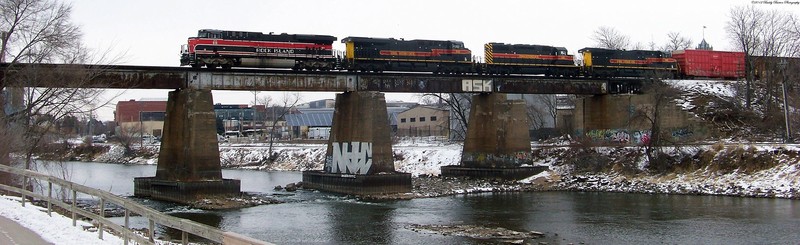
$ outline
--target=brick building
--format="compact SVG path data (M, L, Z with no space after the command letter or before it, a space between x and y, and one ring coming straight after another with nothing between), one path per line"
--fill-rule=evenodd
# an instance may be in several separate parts
M115 121L119 127L117 132L121 132L121 130L129 131L134 130L140 132L131 132L136 135L141 134L148 134L160 137L163 131L166 107L167 103L166 99L142 99L140 100L119 101L116 106L115 114Z

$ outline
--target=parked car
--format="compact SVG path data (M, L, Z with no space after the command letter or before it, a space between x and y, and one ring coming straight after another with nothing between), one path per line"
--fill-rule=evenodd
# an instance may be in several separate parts
M242 137L244 136L241 132L237 131L226 131L224 134L225 138L236 137Z
M100 134L102 135L93 135L92 138L92 143L106 143L107 141L106 135L104 134Z
M221 135L217 134L217 138L219 143L226 142L228 142L228 139L225 137Z
M156 137L152 135L146 134L144 135L143 135L141 139L143 143L148 144L155 144L160 142L159 138Z

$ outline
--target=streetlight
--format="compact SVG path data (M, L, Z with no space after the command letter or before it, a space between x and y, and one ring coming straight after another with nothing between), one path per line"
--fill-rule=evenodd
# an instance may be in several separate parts
M787 143L792 143L793 141L791 132L788 105L786 83L787 78L786 74L786 70L788 63L784 57L778 64L779 67L782 73L782 92L784 112L785 122L785 134L786 132L785 141Z

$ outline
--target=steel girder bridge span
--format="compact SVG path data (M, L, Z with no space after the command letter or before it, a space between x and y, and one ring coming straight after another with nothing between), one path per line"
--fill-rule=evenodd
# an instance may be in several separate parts
M462 158L460 164L442 167L442 175L514 179L526 177L544 170L537 167L529 167L531 150L527 134L528 123L524 101L506 100L505 94L568 94L595 95L634 92L640 88L641 81L556 78L524 76L441 75L410 73L301 72L295 71L254 69L208 70L176 67L33 64L0 64L0 87L49 87L139 89L170 89L167 105L167 111L156 176L135 178L135 195L183 203L213 196L239 195L240 185L238 180L222 178L211 90L274 91L318 91L337 92L334 117L323 170L304 171L303 178L305 186L328 191L360 195L375 195L411 192L411 174L394 171L384 92L427 93L474 93Z

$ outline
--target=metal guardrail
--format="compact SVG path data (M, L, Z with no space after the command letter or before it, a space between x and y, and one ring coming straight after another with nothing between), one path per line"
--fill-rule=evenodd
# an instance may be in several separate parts
M23 177L23 186L25 186L31 178L47 182L47 196L13 186L0 184L0 189L17 193L22 196L21 201L23 207L28 196L47 201L47 213L51 216L52 204L68 210L72 213L73 226L76 226L77 215L89 218L99 223L98 232L99 239L103 239L104 227L107 227L121 234L126 245L131 240L139 244L155 244L154 237L154 230L156 223L182 231L182 244L188 244L188 233L222 244L241 245L247 244L260 245L269 243L232 232L226 232L210 226L196 222L167 215L135 202L104 191L85 186L55 177L33 171L8 166L0 164L0 171L10 173ZM100 198L99 215L76 207L77 192ZM149 222L148 237L141 236L129 228L129 221L130 213L135 213L147 218ZM121 206L124 210L125 218L124 225L119 225L105 218L104 209L107 201ZM53 184L60 185L62 189L71 190L72 195L71 203L66 203L52 197Z

